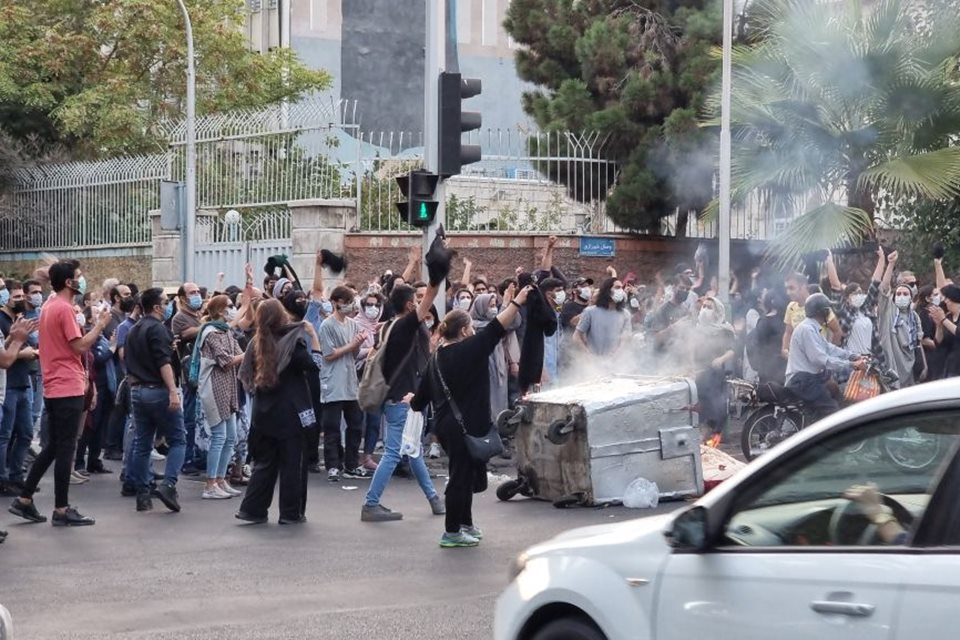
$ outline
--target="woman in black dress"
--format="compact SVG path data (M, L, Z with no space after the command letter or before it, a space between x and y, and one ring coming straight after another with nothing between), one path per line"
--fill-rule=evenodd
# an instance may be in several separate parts
M464 437L464 431L474 436L485 436L491 428L489 358L506 334L504 327L512 323L521 307L525 304L532 287L527 286L492 320L478 332L474 330L470 316L460 309L449 312L439 326L440 343L428 374L423 379L416 394L408 399L413 410L422 411L430 403L434 405L436 435L449 458L449 478L445 494L446 517L444 533L440 541L440 547L449 548L477 546L483 534L474 522L472 515L473 494L485 491L487 487L486 463L471 458ZM444 382L463 420L462 426L446 398Z

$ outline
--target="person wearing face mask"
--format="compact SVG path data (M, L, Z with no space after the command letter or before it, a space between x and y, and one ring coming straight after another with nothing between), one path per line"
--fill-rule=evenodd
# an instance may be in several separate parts
M334 306L334 313L322 323L319 336L323 357L320 373L322 411L323 455L328 481L337 482L342 478L369 478L371 473L360 465L359 456L363 425L363 415L358 403L358 379L356 371L358 353L368 337L349 316L355 307L355 296L351 288L340 285L331 292L330 299ZM346 445L341 444L341 421L346 422Z
M508 305L479 332L474 330L470 317L459 309L448 313L439 327L441 342L417 391L408 398L414 410L422 411L431 403L436 413L436 433L449 457L449 479L445 493L445 530L438 543L444 548L476 547L484 534L474 521L472 510L473 494L485 491L487 486L486 463L475 460L470 456L463 433L481 437L489 432L491 421L489 385L489 358L502 342L506 334L505 327L512 324L534 288L526 285ZM458 407L457 413L451 407L451 399Z
M369 356L378 345L377 340L382 325L381 320L385 301L382 295L375 290L370 289L363 295L360 304L360 311L354 319L356 323L367 337L358 353L357 364L358 378L362 379L363 371ZM363 451L361 459L361 466L372 474L377 469L377 464L373 457L377 443L380 437L382 414L379 410L364 413L364 428ZM320 468L313 468L311 472L319 472Z
M582 315L577 327L576 336L582 345L591 353L598 356L611 355L617 353L630 333L631 327L630 313L626 310L627 296L621 280L611 277L602 282L597 294L596 305L588 308Z
M919 289L915 304L916 310L921 322L922 332L921 342L928 367L926 381L938 380L943 377L946 355L946 351L941 344L938 344L937 335L939 326L937 318L943 316L943 298L940 291L932 285L925 285Z
M508 365L502 340L493 351L488 360L488 365L490 392L490 404L491 420L495 420L500 413L508 408ZM474 330L478 332L483 330L499 313L498 297L494 294L482 294L477 296L470 314ZM510 327L504 327L508 331L519 326L519 313ZM509 305L509 300L504 303Z
M6 394L2 407L2 420L0 424L0 485L21 487L24 480L24 464L33 436L33 426L32 413L33 393L31 375L31 365L36 363L39 356L37 349L24 344L17 353L16 359L6 372ZM23 317L28 307L23 285L9 278L6 282L9 298L0 312L0 334L9 335L16 320Z
M196 427L196 387L187 379L186 372L189 368L189 357L193 350L195 340L199 332L203 301L199 287L196 283L186 282L177 291L177 311L172 317L170 327L173 334L178 340L178 357L181 363L180 371L183 394L183 410L186 433L186 449L183 468L181 475L189 477L196 477L202 474L206 465L205 454L195 445Z
M593 296L593 288L594 281L589 278L578 278L573 284L570 299L566 300L562 306L560 315L562 327L569 337L572 337L581 314L584 312L589 305Z
M200 426L209 438L209 447L207 453L206 485L201 499L219 500L239 496L241 492L231 487L226 480L227 467L232 457L237 435L237 415L240 409L238 399L237 369L242 362L244 355L228 324L236 319L236 308L227 295L216 295L209 301L200 331L196 340L191 360L198 374L198 399L202 407L204 419Z
M930 307L930 316L937 325L936 338L944 353L944 363L943 378L960 377L960 335L958 335L958 324L960 324L960 287L948 282L940 287L940 291L945 311L937 307Z
M455 303L455 308L468 313L473 304L473 294L467 289L462 289L456 294Z
M19 497L8 510L15 515L33 522L43 522L47 520L39 512L32 498L41 480L55 460L55 508L52 518L53 526L81 526L94 524L94 520L79 513L69 502L70 477L76 449L78 427L83 413L86 390L86 375L82 358L96 343L110 319L109 315L96 312L94 325L88 333L82 335L73 306L73 297L84 292L85 284L78 260L61 260L49 267L49 277L55 294L45 306L39 322L39 350L44 382L44 409L47 419L49 436L48 441L31 468Z
M317 250L315 259L313 284L307 300L306 311L302 317L313 325L315 331L319 333L320 327L324 320L334 312L334 304L326 297L324 279L324 266L323 250Z
M677 274L664 290L664 302L655 312L647 317L644 324L647 331L653 335L655 349L662 353L670 350L678 335L674 329L676 325L690 316L685 303L690 294L692 283L684 274Z
M880 292L878 303L878 321L881 344L891 367L898 375L900 389L915 384L914 368L918 358L923 359L924 353L921 345L922 333L920 318L912 308L913 292L907 284L898 285L891 291L892 275L898 260L898 252L892 252L888 257L887 266L879 288Z
M564 335L560 313L563 305L566 301L565 283L557 278L548 277L540 282L539 287L550 313L550 317L556 327L552 335L544 335L544 355L543 374L541 380L541 384L555 386L559 385L562 344Z
M731 365L735 358L735 345L736 339L734 329L726 320L726 309L720 301L712 296L702 299L695 332L690 336L689 348L692 354L700 408L698 413L702 424L709 433L707 444L713 447L719 446L724 433L728 417L725 390L726 369Z

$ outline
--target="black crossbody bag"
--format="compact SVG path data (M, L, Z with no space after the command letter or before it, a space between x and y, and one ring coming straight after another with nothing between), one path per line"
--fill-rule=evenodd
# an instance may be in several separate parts
M466 447L470 456L477 462L486 463L492 458L502 453L504 449L502 441L495 425L491 423L488 433L481 437L473 436L467 432L462 415L447 386L440 370L437 354L433 354L433 368L450 408L462 431Z

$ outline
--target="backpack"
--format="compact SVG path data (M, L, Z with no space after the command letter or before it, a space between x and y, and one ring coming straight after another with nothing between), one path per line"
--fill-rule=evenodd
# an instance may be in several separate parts
M369 413L379 412L387 398L390 388L396 377L406 364L413 352L417 350L417 345L416 341L408 354L406 354L399 364L391 379L387 380L384 374L384 366L389 336L396 322L392 322L386 330L379 348L368 357L358 389L358 403L363 411Z
M183 366L187 373L186 379L188 384L193 388L197 388L199 384L201 361L201 357L200 350L202 343L203 334L214 327L208 325L203 327L194 342L192 348L190 355L186 356L183 361Z

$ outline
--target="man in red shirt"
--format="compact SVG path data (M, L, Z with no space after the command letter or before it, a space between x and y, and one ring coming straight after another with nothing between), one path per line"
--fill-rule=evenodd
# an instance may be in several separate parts
M34 522L45 522L46 518L39 513L33 501L33 496L41 479L55 460L55 509L52 516L53 526L73 526L94 525L94 519L82 515L69 504L68 496L70 475L74 459L88 381L80 355L91 349L111 319L110 314L95 311L94 326L87 334L83 335L74 310L74 296L84 294L86 285L77 260L62 260L49 267L49 276L55 295L43 306L40 318L39 339L40 362L44 383L44 406L48 417L49 441L34 462L20 496L14 500L8 512Z

